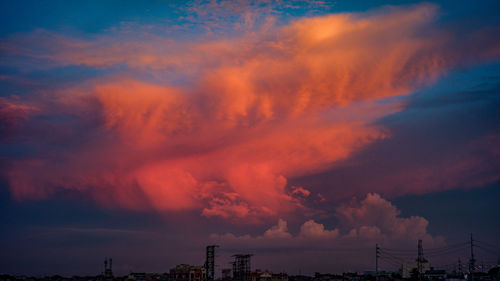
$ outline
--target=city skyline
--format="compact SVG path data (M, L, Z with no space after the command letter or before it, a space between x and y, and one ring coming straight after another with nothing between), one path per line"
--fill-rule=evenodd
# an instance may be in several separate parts
M157 1L4 1L0 1L0 250L0 273L38 275L96 275L105 257L112 257L114 274L123 275L133 272L166 272L178 264L205 265L205 246L216 245L217 277L235 254L252 254L252 268L297 274L362 272L375 269L375 247L386 250L380 270L390 270L394 263L417 258L417 243L430 250L430 264L439 267L470 259L470 235L478 242L477 262L493 264L500 258L500 178L500 3L485 0L460 3L453 1Z
M498 255L499 247L490 243L474 239L472 233L469 241L464 243L458 243L437 248L425 249L425 254L422 240L418 240L418 249L390 249L381 247L376 243L374 256L375 268L362 271L346 271L341 273L317 272L303 275L299 267L298 274L289 274L285 271L273 272L266 268L252 268L254 254L235 254L230 256L232 260L224 266L220 261L220 255L216 255L219 245L206 245L205 263L201 265L178 264L174 267L160 272L138 272L131 269L126 275L114 275L112 258L105 257L103 270L97 274L64 276L54 273L47 275L34 275L18 274L14 276L6 274L0 274L0 280L138 280L202 281L225 280L242 281L247 280L256 281L286 281L290 278L296 280L373 280L377 278L385 280L421 280L419 276L429 281L450 280L469 280L472 274L476 275L475 280L497 280L500 276L500 258L494 260ZM463 253L469 251L468 259L463 259ZM449 264L442 264L443 259ZM450 262L457 257L456 261ZM486 264L484 257L487 257ZM345 250L355 250L346 248Z

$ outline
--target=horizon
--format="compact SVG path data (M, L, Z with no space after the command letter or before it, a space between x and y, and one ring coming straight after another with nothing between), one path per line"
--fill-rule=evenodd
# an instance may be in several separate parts
M474 259L477 266L476 273L486 273L495 268L500 268L500 258L496 261L491 260L490 263L485 264L483 258L488 253L498 253L499 248L492 244L474 239L471 233L470 241L463 243L458 243L448 246L431 249L426 249L422 248L422 253L430 254L431 258L428 259L426 254L419 256L419 249L386 249L376 244L375 248L376 252L373 258L375 262L375 268L367 269L360 271L346 271L333 273L316 271L311 274L302 274L301 269L297 268L297 274L285 272L284 270L278 271L269 270L269 268L250 268L251 274L270 272L274 274L284 274L291 277L295 276L316 277L319 275L343 275L354 274L371 277L376 276L375 274L400 274L405 265L417 264L420 258L427 264L430 270L444 271L451 276L465 274L470 270L465 269ZM105 257L103 270L99 273L83 275L73 274L62 275L57 273L32 275L26 274L14 274L16 278L21 277L49 278L54 279L54 277L69 279L77 277L87 278L105 276L108 274L113 278L125 278L130 279L131 275L139 274L154 275L172 275L169 272L175 271L177 267L183 266L198 267L208 271L210 267L207 263L209 256L205 256L205 263L200 265L192 265L184 263L173 265L163 271L155 272L145 272L135 271L131 268L128 273L114 274L112 269L113 259L109 257ZM219 245L207 246L207 252L209 247L215 247L216 249L213 262L214 266L215 279L220 280L224 280L223 273L224 269L231 271L230 265L225 267L221 265L219 259L221 255ZM470 250L469 260L459 260L455 263L444 265L437 263L437 266L433 266L433 260L438 260L444 257L446 260L451 261L450 256L455 256L458 251ZM245 254L250 256L253 264L255 260L253 253ZM383 264L386 269L381 271L378 266ZM346 248L342 251L358 250L360 249ZM410 252L413 256L416 252L415 259L410 258ZM13 275L11 274L0 273L0 275ZM230 256L232 258L240 254L235 254ZM108 268L110 272L106 273ZM221 251L227 254L228 252Z

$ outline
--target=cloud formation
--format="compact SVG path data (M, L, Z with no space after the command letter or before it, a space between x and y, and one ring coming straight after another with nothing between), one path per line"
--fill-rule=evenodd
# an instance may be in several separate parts
M437 7L424 4L408 7L388 8L364 14L337 14L296 20L284 26L275 26L213 41L177 41L148 35L137 37L122 34L95 37L87 40L72 38L43 31L12 37L0 48L13 58L22 57L47 61L52 66L71 66L115 70L123 66L127 69L39 96L25 97L29 102L40 105L41 110L28 121L52 128L50 137L33 136L39 144L38 149L26 158L11 160L7 174L13 196L18 199L44 198L66 188L88 194L101 204L141 210L152 209L161 212L198 210L205 217L220 217L240 222L259 222L304 207L302 203L312 192L305 187L295 188L287 186L290 178L321 172L331 168L374 142L389 138L391 133L373 121L402 109L405 102L386 99L407 95L419 87L431 83L453 65L490 58L498 53L498 41L483 45L482 56L469 56L464 48L456 48L453 36L444 30L433 30ZM348 223L354 216L367 224L351 226L351 237L386 235L394 237L407 235L405 228L411 228L418 234L425 234L426 221L418 218L398 219L395 207L375 195L370 195L359 209L340 209L337 214ZM329 231L312 220L304 224L300 237L321 237L331 239L339 236L338 231ZM281 221L276 228L270 229L263 237L288 238L286 222ZM378 208L382 220L374 226L367 222L374 220L363 209ZM35 49L25 42L40 41L40 49ZM83 128L84 133L73 131L75 127ZM59 143L61 148L54 148L53 143Z
M400 211L390 202L375 193L369 193L364 199L359 201L354 199L349 203L342 204L336 210L334 215L338 220L337 228L327 230L324 225L311 220L306 221L301 225L298 233L294 235L290 232L285 220L279 219L277 224L268 229L260 236L243 235L238 236L231 233L221 234L212 234L212 239L219 242L228 243L233 246L262 248L273 247L278 239L278 247L285 245L291 247L316 245L318 247L332 248L349 245L368 246L378 243L386 247L393 245L412 245L421 238L428 246L439 246L444 244L444 238L437 236L432 236L427 232L428 222L425 218L418 216L404 218L400 217Z
M264 266L275 266L278 260L283 263L283 259L296 264L288 269L290 273L300 265L305 270L313 270L319 267L339 270L346 268L357 270L365 270L372 267L375 243L384 248L416 249L417 242L420 238L427 249L446 246L444 237L429 234L427 230L428 222L425 218L417 216L407 217L399 217L400 211L390 202L375 193L370 193L363 199L340 205L335 212L338 222L335 228L329 230L323 224L310 220L303 223L297 231L290 231L285 220L279 219L277 224L271 227L261 235L253 236L248 234L236 235L232 233L218 234L211 234L212 242L222 245L227 249L237 249L241 252L259 253L258 262ZM314 267L308 269L308 264L292 258L297 256L302 260L314 261ZM404 260L391 261L391 269L396 264L401 264ZM431 257L431 264L438 264L438 259ZM410 261L414 260L414 255L404 258ZM386 268L386 264L382 260L381 267ZM261 255L265 251L265 256Z

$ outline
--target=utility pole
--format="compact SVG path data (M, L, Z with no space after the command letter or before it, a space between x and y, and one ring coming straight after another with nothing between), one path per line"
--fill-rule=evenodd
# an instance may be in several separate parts
M471 254L470 265L470 269L471 281L474 281L474 275L475 265L475 261L473 249L474 246L473 241L473 237L471 232L470 239L470 248Z
M376 264L375 269L376 277L376 281L380 280L379 279L379 273L378 260L380 256L380 249L377 243L376 246Z

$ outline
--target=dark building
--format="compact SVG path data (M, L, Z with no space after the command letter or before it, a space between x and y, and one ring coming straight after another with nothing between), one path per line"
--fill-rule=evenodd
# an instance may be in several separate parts
M274 273L270 271L266 270L262 271L263 270L256 270L255 272L251 272L249 276L250 281L288 281L288 275L285 273Z
M222 269L222 280L224 281L228 281L232 280L231 273L231 269L227 268L223 268L225 269Z
M206 270L207 269L203 266L193 266L186 264L182 264L178 265L174 268L170 270L169 279L169 281L207 281Z

